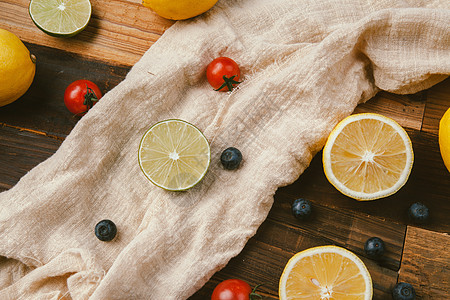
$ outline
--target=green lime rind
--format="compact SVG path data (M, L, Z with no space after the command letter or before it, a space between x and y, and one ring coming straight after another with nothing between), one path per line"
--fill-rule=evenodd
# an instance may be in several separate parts
M83 31L88 25L92 12L92 7L89 0L31 0L29 6L29 14L34 24L45 33L51 36L58 37L71 37Z

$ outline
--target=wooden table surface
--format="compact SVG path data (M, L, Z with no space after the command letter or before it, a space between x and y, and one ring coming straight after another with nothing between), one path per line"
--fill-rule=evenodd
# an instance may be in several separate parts
M277 191L273 207L267 219L239 255L231 260L225 268L214 275L209 282L189 299L208 299L216 285L224 279L240 278L254 285L264 283L260 290L267 299L277 299L278 280L288 259L295 253L313 246L332 244L342 246L356 253L366 264L373 279L375 299L390 299L390 290L399 280L413 283L419 299L450 299L450 203L450 174L445 168L440 156L437 136L439 119L450 105L450 78L425 91L414 95L398 95L382 92L366 103L357 107L356 112L377 112L393 118L405 127L411 138L415 154L415 162L409 181L397 194L384 199L367 202L358 202L341 194L330 185L323 174L320 152L313 160L310 166L296 182ZM93 12L90 24L81 34L69 39L60 39L45 35L34 26L27 12L28 0L0 0L0 27L17 34L38 58L36 76L31 88L21 99L0 109L0 191L9 189L28 171L54 153L79 119L71 114L64 106L63 97L65 87L74 80L82 78L94 80L104 93L122 81L130 68L173 22L161 18L142 6L140 0L118 0L102 1L92 0ZM376 262L364 256L363 243L371 236L380 236L387 243L387 253L384 261ZM429 224L421 226L410 224L406 212L409 205L419 200L430 208L432 218ZM294 199L301 197L311 199L315 214L308 222L299 222L290 214L290 207Z

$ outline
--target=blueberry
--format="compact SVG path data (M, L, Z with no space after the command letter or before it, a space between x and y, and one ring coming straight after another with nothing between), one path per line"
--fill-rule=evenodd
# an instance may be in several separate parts
M310 201L306 199L302 198L301 198L294 200L294 201L292 205L292 212L295 217L300 220L304 220L309 218L311 214L312 210L312 206Z
M233 170L238 168L242 160L242 156L241 152L237 149L233 147L228 148L222 152L221 157L221 162L225 169L229 170Z
M418 202L411 205L408 211L409 218L415 223L419 224L423 224L427 222L429 218L429 209L423 204L419 202Z
M112 221L108 220L101 220L95 227L95 234L98 239L102 241L111 241L116 236L117 230L116 226Z
M414 289L412 285L408 283L401 282L396 284L392 291L392 296L394 300L414 300L416 295Z
M382 239L381 239L377 237L371 237L365 242L364 249L365 252L368 257L374 259L378 259L382 257L385 251L385 245Z

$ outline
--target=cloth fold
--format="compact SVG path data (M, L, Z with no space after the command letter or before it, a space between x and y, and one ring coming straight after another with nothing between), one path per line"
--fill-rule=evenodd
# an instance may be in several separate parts
M55 154L29 172L11 189L0 194L0 299L187 299L234 256L239 253L267 216L277 188L294 182L308 166L312 158L323 146L330 131L342 119L352 113L356 105L372 98L380 89L398 93L414 93L440 82L450 73L450 5L449 1L312 0L308 1L284 0L220 0L213 9L194 19L177 22L149 49L119 85L107 93L79 122ZM137 159L137 151L141 137L152 124L168 118L184 119L201 129L211 144L211 166L202 182L188 191L177 193L165 191L151 184L141 172ZM205 72L208 63L218 56L229 56L241 66L244 81L231 93L215 92L206 81ZM237 171L227 171L220 166L220 152L231 146L240 149L245 160ZM94 235L95 224L102 219L110 219L117 225L118 235L112 242L101 242Z

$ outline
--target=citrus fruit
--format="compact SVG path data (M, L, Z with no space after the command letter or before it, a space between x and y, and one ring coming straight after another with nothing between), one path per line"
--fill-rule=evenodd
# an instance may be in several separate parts
M441 155L443 159L444 163L450 173L450 107L443 116L440 121L439 130L439 143Z
M26 92L30 86L34 78L35 72L35 63L36 59L17 36L6 30L0 28L0 106L6 105L16 100Z
M151 9L160 16L164 18L175 20L181 20L191 18L201 14L205 12L214 6L217 0L179 0L175 1L171 0L142 0L143 5Z
M36 26L44 32L50 35L60 37L69 37L75 35L83 30L87 25L90 19L92 10L90 0L31 0L29 6L29 13Z
M205 175L208 169L210 162L210 148L207 140L200 130L186 121L174 119L170 119L154 124L144 135L140 143L139 150L139 163L142 170L149 180L156 185L164 189L172 191L181 191L186 190L196 185Z
M363 262L353 253L343 248L335 246L321 246L305 250L294 255L287 263L280 279L279 286L279 292L280 300L307 300L305 299L314 300L367 300L372 299L373 290L371 277Z
M349 116L340 122L333 130L329 136L323 151L323 165L325 174L330 183L343 194L358 200L372 200L382 198L394 194L407 182L412 167L414 156L411 142L407 133L400 125L393 120L382 115L371 113L364 113Z

